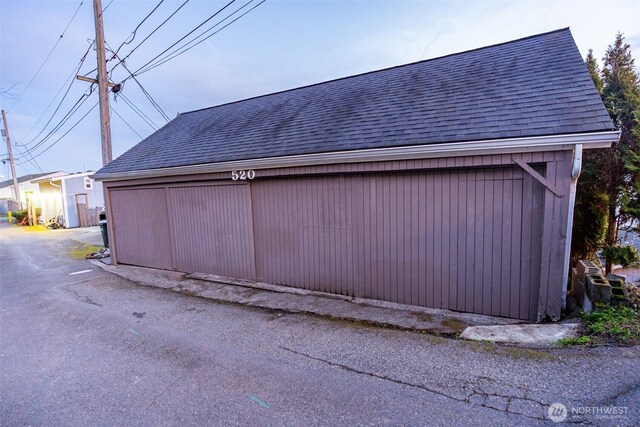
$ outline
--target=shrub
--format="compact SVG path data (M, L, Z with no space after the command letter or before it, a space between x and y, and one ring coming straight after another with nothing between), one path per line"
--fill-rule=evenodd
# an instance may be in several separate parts
M633 308L622 306L610 306L597 304L595 311L583 314L582 318L585 330L582 336L575 338L566 338L556 341L557 344L566 346L575 345L618 343L626 345L636 345L640 343L640 313Z
M28 209L24 209L17 211L11 213L15 217L15 221L18 223L22 221L28 215L27 210ZM41 212L41 208L36 208L36 217L40 218Z
M632 266L631 265L640 261L640 254L638 251L638 249L631 245L612 245L610 246L606 246L602 251L602 255L604 259L613 263L621 265L624 267Z
M632 308L623 306L603 306L599 305L595 311L583 315L586 329L592 335L624 342L631 341L635 341L640 339L640 319L637 311Z

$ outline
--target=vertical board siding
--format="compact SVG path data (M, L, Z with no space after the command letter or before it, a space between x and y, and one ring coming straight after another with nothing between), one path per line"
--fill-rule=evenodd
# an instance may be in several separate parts
M172 269L172 265L165 190L161 188L154 189L133 189L110 191L110 200L113 222L112 227L114 244L117 248L117 260L121 263L164 269Z
M191 272L197 271L359 297L531 320L557 319L560 315L563 256L568 215L568 197L557 197L512 162L513 155L504 155L340 165L331 165L261 171L255 181L241 185L218 181L229 177L225 174L203 174L192 177L146 179L108 184L106 194L110 208L109 216L116 262ZM517 155L568 195L572 151L550 153L532 153Z
M544 201L544 217L542 229L545 231L542 240L542 274L539 281L540 287L538 295L539 301L536 320L540 321L549 318L553 320L559 320L562 306L562 287L564 270L563 265L565 261L564 253L567 237L567 227L569 204L569 190L571 177L572 159L570 151L556 152L556 162L548 162L545 177L564 193L564 197L558 197L546 190Z
M252 234L250 219L248 185L213 185L204 186L168 188L169 209L172 219L172 231L175 263L175 269L181 271L211 273L234 278L254 279L253 263Z
M543 186L517 167L475 169L470 171L396 172L372 175L330 176L261 180L252 183L256 263L257 280L308 289L395 302L535 320L537 311L542 243L541 239L545 192Z

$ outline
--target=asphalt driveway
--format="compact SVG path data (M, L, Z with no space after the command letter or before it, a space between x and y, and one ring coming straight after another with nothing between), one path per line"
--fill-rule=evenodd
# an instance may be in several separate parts
M220 303L160 289L145 287L103 271L77 256L87 247L74 240L81 231L30 231L4 224L0 228L0 419L1 425L232 425L521 425L554 424L546 417L549 404L559 402L575 412L568 420L591 422L600 425L640 425L640 391L639 348L566 348L535 350L468 342L408 332ZM607 408L618 408L616 415L601 412Z

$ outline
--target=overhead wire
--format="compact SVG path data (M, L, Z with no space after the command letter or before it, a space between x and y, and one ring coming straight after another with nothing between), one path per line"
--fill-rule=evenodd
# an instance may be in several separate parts
M71 24L77 15L85 0L81 0L80 4L79 4L74 13L61 34L39 67L36 72L28 83L24 90L18 95L12 105L7 110L7 111L11 109L22 97L27 91L30 87L48 61L51 56L63 38Z
M125 39L115 51L111 59L114 59L122 48L123 47L133 42L139 29L153 14L162 4L166 0L160 0L157 4L142 20L135 28L132 32L130 36Z
M95 45L95 40L92 40L89 46L83 55L78 65L73 69L71 74L65 80L63 84L43 112L25 135L22 141L28 138L33 129L42 118L44 116L65 86L68 83L65 93L47 122L37 135L29 141L25 143L15 143L25 147L34 142L44 131L53 119L62 105L75 81L74 76L78 74L91 49ZM102 11L103 14L114 0L111 0ZM82 4L82 1L74 15L74 18ZM72 17L64 32L65 32L73 19Z
M87 50L81 58L80 62L72 71L51 101L29 130L21 140L22 141L26 140L32 131L49 109L58 96L67 84L69 83L64 95L58 104L55 110L47 122L38 134L28 142L20 144L25 146L30 144L41 135L52 120L67 96L75 80L75 75L77 75L81 68L90 50L95 43L95 39L87 49Z
M229 2L209 17L204 21L183 36L177 41L157 55L135 71L131 74L135 75L142 69L151 63L188 37L204 25L220 14L237 0L232 0Z
M121 120L124 124L140 138L142 139L143 138L126 120L112 107L114 106L110 106L111 111Z
M44 149L40 152L34 156L31 156L34 160L46 152L54 146L76 127L77 127L79 123L87 117L89 113L90 113L99 105L99 100L77 121L63 134Z
M168 55L149 65L145 68L136 72L135 75L139 75L149 71L181 55L207 40L220 32L255 9L265 2L266 0L261 1L216 31L196 42L197 39L201 37L227 20L253 2L255 0L250 0L241 7L216 24L205 31L190 41L186 43Z
M155 33L161 28L187 4L191 0L185 0L183 3L152 31L137 45L130 51L128 53L124 58L114 65L114 66L109 72L110 75L117 66L126 61L131 55L133 53L143 44Z
M145 96L150 102L154 108L158 111L163 118L169 123L170 119L164 111L151 95L144 87L140 81L134 76L124 62L121 62L124 68L130 75L139 87ZM116 52L113 51L107 43L106 43L108 50L113 53L115 57L118 57Z
M141 26L158 8L165 0L161 0L143 20L136 26L129 41L128 37L113 53L111 60L118 58L119 62L114 65L109 72L109 76L117 66L122 65L129 74L121 83L132 78L138 85L143 93L166 121L170 119L136 77L137 75L151 70L179 56L212 37L263 4L266 0L261 1L211 34L207 34L251 4L254 0L249 1L221 20L198 35L172 51L177 45L225 10L237 0L232 0L167 48L133 72L128 69L125 61L134 52L190 1L184 1L176 10L121 59L118 53L125 44L130 44L135 38L137 32ZM70 132L91 113L99 103L94 104L88 111L59 137L45 148L34 156L33 151L45 144L80 108L93 92L93 83L88 94L84 93L52 130L32 147L24 151L32 158L27 160L41 169L37 163L36 158L48 151ZM129 107L149 125L153 130L157 130L157 125L129 99L121 93L119 95ZM43 129L28 144L30 144L38 138L50 123L66 97L73 82L72 81L61 101ZM111 109L137 136L142 137L112 106ZM63 85L42 115L44 115L64 87ZM113 1L111 0L103 10L103 14ZM81 62L80 67L86 57L86 53Z
M113 2L115 0L110 0L108 4L103 8L102 13L103 15L109 7Z
M93 83L87 92L89 93L85 92L65 115L51 131L42 139L32 147L26 148L25 152L31 156L31 158L35 160L35 158L42 154L42 152L34 156L33 153L40 147L45 144L48 140L52 138L55 132L62 128L80 108L88 98L93 92ZM58 141L63 137L60 137L51 145L43 151L47 150ZM65 136L70 131L68 131L62 136ZM72 126L73 129L77 124ZM83 118L87 116L85 115Z
M123 100L137 115L155 131L158 129L158 126L141 110L130 100L121 92L118 98Z
M158 55L134 72L129 69L126 63L127 58L152 34L178 11L187 2L185 2L166 20L123 58L120 58L118 52L120 48L113 50L109 47L112 54L112 59L119 59L118 63L114 65L109 72L110 75L118 65L122 65L129 75L120 83L122 84L128 80L133 79L150 102L166 121L170 121L169 117L136 77L136 75L146 72L163 64L186 52L196 46L223 30L265 2L267 0L262 0L246 11L216 31L209 33L214 29L218 27L251 4L255 0L250 0L240 7L195 37L171 51L175 47L196 31L221 13L237 0L232 0L178 40Z
M80 96L80 97L76 102L71 108L53 128L40 140L32 147L26 149L32 151L36 149L41 146L55 134L59 129L63 127L70 118L79 110L82 105L88 98L93 92L93 88L94 84L92 84L89 89L89 93L86 92Z
M43 173L45 173L44 172L37 161L33 157L29 151L30 150L26 150L23 152L16 144L15 148L18 152L18 154L26 156L29 156L25 159L30 163L38 170Z

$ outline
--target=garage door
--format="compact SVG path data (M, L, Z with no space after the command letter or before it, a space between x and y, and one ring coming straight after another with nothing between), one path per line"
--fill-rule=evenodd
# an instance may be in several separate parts
M118 262L135 265L166 269L172 269L171 254L165 192L163 188L153 189L127 189L110 191L111 204L113 223L113 230Z
M258 181L252 183L256 253L256 272L259 280L322 291L409 304L535 320L540 274L541 241L542 232L543 186L519 169L510 168L317 177Z
M176 186L163 188L127 188L110 191L114 225L115 243L119 263L190 272L208 273L237 278L254 279L253 242L248 185L225 185Z
M168 188L169 202L173 226L175 266L178 271L211 273L234 278L254 279L253 258L253 247L248 185L211 185Z

